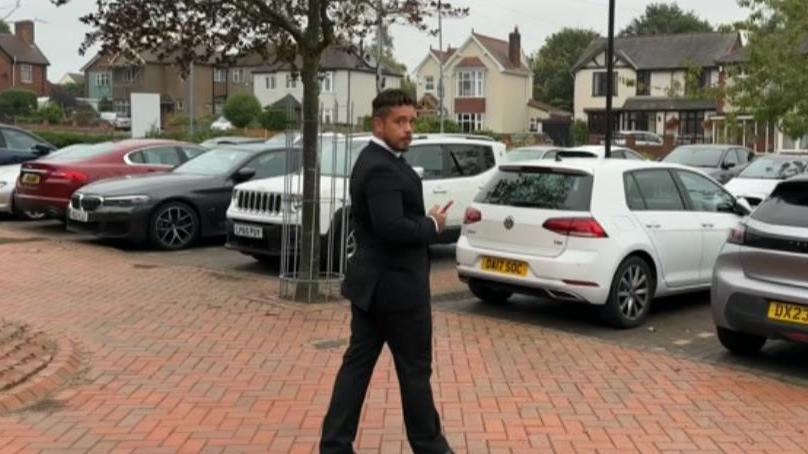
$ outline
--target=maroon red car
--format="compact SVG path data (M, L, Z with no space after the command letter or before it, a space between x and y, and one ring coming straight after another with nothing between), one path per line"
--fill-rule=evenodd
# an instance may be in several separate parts
M14 204L22 210L46 212L49 216L64 220L68 204L73 193L86 184L103 179L128 175L166 171L206 151L206 149L194 144L162 139L134 139L108 143L88 144L85 148L61 155L57 153L48 157L23 164L17 181Z

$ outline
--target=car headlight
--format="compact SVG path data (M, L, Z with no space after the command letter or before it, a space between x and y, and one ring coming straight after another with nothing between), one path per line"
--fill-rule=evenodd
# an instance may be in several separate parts
M150 201L150 197L145 195L133 195L131 196L127 196L105 197L103 200L103 205L111 207L130 207L144 204Z

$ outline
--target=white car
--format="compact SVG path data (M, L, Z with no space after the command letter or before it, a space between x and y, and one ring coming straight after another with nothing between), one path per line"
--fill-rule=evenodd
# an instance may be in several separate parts
M40 219L44 219L46 214L43 212L17 212L13 204L13 195L20 172L21 164L15 164L13 165L0 166L0 213L15 214L24 219L36 220Z
M792 177L808 173L808 154L773 154L763 156L753 161L733 179L726 183L725 188L737 197L746 199L751 206L755 207L768 197L779 183L784 180Z
M514 293L530 294L599 305L606 321L615 326L625 328L639 325L647 315L654 297L709 288L714 263L729 231L750 211L747 204L738 201L716 182L700 172L683 166L617 159L613 160L535 161L501 166L465 213L464 227L456 249L458 274L475 296L486 302L503 303Z
M641 160L647 160L644 156L637 152L629 148L612 145L611 148L611 159L618 159ZM594 155L599 158L605 158L605 145L583 145L565 150L564 153L589 153ZM580 156L571 156L574 157L582 157ZM562 159L564 156L562 153Z
M465 208L471 204L474 197L496 170L496 166L505 160L505 144L484 138L441 135L424 135L415 137L405 158L423 179L424 204L427 208L453 201L453 206L448 215L447 228L437 242L454 243L459 236ZM299 200L301 196L301 180L299 168L293 175L250 181L236 186L227 214L228 224L227 246L260 259L279 257L282 253L282 230L285 222L297 229L301 221L295 203L287 203L283 200ZM371 140L369 135L353 137L351 151L346 153L344 138L322 139L320 188L322 205L320 223L321 235L325 245L334 232L342 234L343 211L349 205L348 194L349 176L354 162L360 151ZM355 245L351 232L347 230L347 256L351 255ZM341 260L341 248L334 248L334 264Z
M227 131L233 129L232 123L222 116L221 116L211 123L210 129L216 131Z
M200 143L200 146L207 148L212 148L221 146L251 144L264 142L264 139L257 138L238 136L221 136L219 137L215 137L204 141Z
M633 137L635 142L633 143L637 146L662 146L664 142L663 138L657 134L647 131L624 130L618 132L613 142L620 145L626 145L626 141L628 137Z

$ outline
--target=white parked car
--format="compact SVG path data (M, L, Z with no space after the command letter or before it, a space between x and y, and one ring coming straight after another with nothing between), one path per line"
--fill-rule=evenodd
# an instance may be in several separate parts
M240 145L264 142L264 139L240 136L222 136L216 137L200 142L200 146L207 148L212 148L230 145Z
M536 161L501 166L465 213L464 227L456 251L458 273L477 297L486 302L503 303L514 293L533 294L600 305L605 320L617 327L635 327L645 320L654 297L709 288L714 263L729 231L750 211L747 204L738 201L717 183L699 171L676 165L663 165L653 161L615 160Z
M630 148L612 145L611 148L611 159L618 159L641 160L647 160L644 156ZM605 145L583 145L565 150L564 153L589 153L600 159L605 157ZM571 156L574 157L582 157L580 156ZM564 156L562 153L562 159Z
M211 123L210 129L216 131L227 131L233 129L232 123L222 116L221 116Z
M21 212L15 209L13 202L13 195L20 172L21 164L0 166L0 213L14 214L24 219L35 220L46 218L46 213L37 211Z
M434 205L444 205L451 200L455 202L449 213L446 230L437 241L445 243L455 242L460 234L465 209L505 158L505 144L484 138L442 135L424 135L415 137L404 159L423 177L424 204L428 208ZM250 181L236 186L227 214L228 224L227 246L258 258L278 257L282 252L282 231L285 220L297 229L301 221L298 215L299 204L283 202L301 199L300 170L295 168L295 175ZM344 138L327 138L322 139L320 191L323 204L320 222L321 234L324 244L334 231L342 235L343 210L349 204L348 195L349 176L355 159L371 138L366 135L353 138L351 151L346 154ZM351 232L345 232L349 257L355 246ZM284 197L289 187L293 193ZM333 193L335 197L333 206L330 201ZM342 258L335 255L335 263ZM339 248L334 248L336 254L340 253Z
M780 182L789 178L808 173L808 154L774 154L763 156L753 161L735 177L725 184L725 188L737 197L746 199L751 206L755 207L768 197Z
M624 130L618 132L614 138L613 142L620 145L626 145L626 141L628 137L633 137L635 145L640 146L662 146L664 142L662 137L655 133L647 131Z

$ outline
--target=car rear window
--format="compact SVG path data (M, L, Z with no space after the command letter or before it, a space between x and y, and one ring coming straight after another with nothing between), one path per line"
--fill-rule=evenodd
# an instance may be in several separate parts
M582 172L569 171L564 169L528 167L507 167L500 168L474 200L479 203L570 211L588 211L590 206L593 182L593 176Z
M808 181L793 182L781 183L770 196L755 210L751 216L754 219L770 224L797 227L808 228Z
M60 149L50 155L46 159L50 162L72 162L81 161L97 157L113 151L115 148L116 144L112 142L102 142L104 143L90 144L74 145Z

